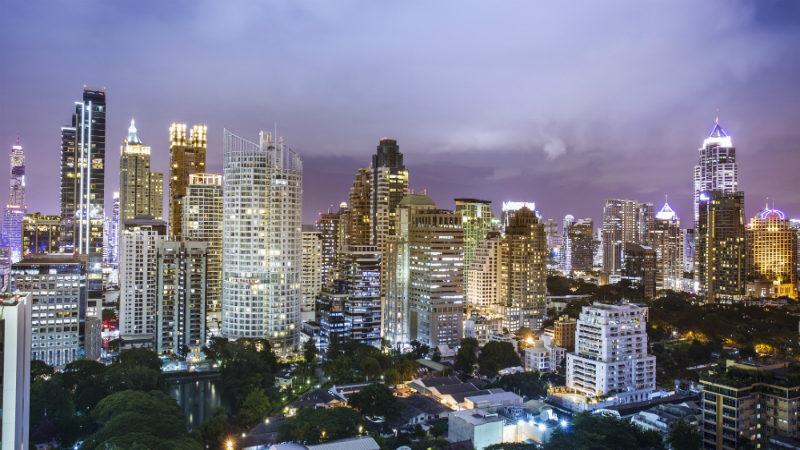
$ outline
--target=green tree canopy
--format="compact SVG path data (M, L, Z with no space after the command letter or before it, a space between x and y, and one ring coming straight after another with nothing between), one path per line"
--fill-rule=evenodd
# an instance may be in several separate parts
M309 363L312 363L318 354L318 350L316 346L316 340L312 337L303 345L302 349L305 361Z
M257 421L261 421L273 411L268 397L262 388L254 388L245 399L241 407L251 412Z
M365 415L370 416L383 416L389 421L393 421L398 415L404 404L398 400L387 386L381 383L375 382L363 388L358 392L351 395L348 399L348 405Z
M544 446L544 450L638 450L644 448L663 449L661 436L656 432L651 430L645 431L636 424L607 415L595 415L588 412L581 412L576 415L566 428L559 427L554 430L549 441Z
M549 385L547 374L541 374L537 372L522 372L503 376L495 382L487 386L487 388L501 388L507 391L517 393L525 396L530 399L536 399L547 394L547 390Z
M313 445L328 441L348 438L357 436L367 427L359 412L350 408L341 407L329 409L321 408L304 407L299 410L295 416L287 419L287 423L279 426L280 441L300 441L308 445Z
M671 446L673 450L698 450L702 448L703 440L701 434L695 430L694 430L682 417L675 422L666 442Z
M481 349L478 359L478 363L482 369L487 369L495 372L508 367L521 366L521 360L512 343L508 342L490 341Z
M143 348L136 348L124 351L123 351L114 358L115 363L138 366L145 366L155 370L161 371L162 362L157 354L150 350Z
M381 367L379 363L376 359L370 357L366 357L361 360L361 370L363 375L369 379L373 379L377 377L381 374Z
M33 384L36 380L48 378L54 374L55 372L54 368L46 363L40 360L32 360L30 366L30 370L31 384Z
M457 351L454 365L454 369L468 374L472 373L474 369L474 365L478 362L478 360L475 354L475 347L468 345L462 345L462 347Z

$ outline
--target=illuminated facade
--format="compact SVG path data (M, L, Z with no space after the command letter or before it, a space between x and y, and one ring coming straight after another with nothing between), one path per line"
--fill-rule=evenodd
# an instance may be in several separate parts
M744 192L735 192L730 194L719 191L705 191L700 193L699 221L697 231L695 253L695 290L709 303L721 301L740 301L746 296L746 240L744 218Z
M593 221L587 218L575 220L570 216L566 217L564 223L564 237L562 249L561 264L561 269L564 274L571 275L575 271L591 271L593 267Z
M649 240L650 246L655 252L656 259L655 290L673 290L679 292L683 290L684 252L684 234L680 227L680 220L675 213L666 202L657 215L653 227L649 234Z
M27 212L27 205L6 204L2 224L7 243L10 249L11 262L14 263L21 260L23 254L21 225Z
M496 310L503 316L508 329L513 332L522 326L535 330L541 328L546 315L546 243L543 226L534 211L522 206L509 220L502 243L501 304Z
M186 240L207 243L206 307L205 317L209 324L208 328L218 332L221 319L222 283L223 207L223 198L222 175L201 173L190 175L186 194L181 201L182 215L181 234Z
M37 213L26 215L21 225L22 233L22 252L24 257L30 254L55 253L59 253L60 235L60 216L44 216Z
M320 215L320 219L316 223L316 228L320 233L322 258L321 265L321 285L327 284L329 280L333 278L337 265L337 256L346 242L345 231L347 227L347 214L348 206L346 202L341 203L337 212L330 210L326 213Z
M797 248L797 232L791 228L783 212L767 207L752 218L746 229L747 241L747 254L748 278L755 280L762 280L769 281L774 291L773 296L788 296L797 299L797 265L798 261Z
M396 210L399 203L408 192L408 172L403 164L403 155L400 151L396 141L383 138L379 143L376 154L372 158L372 169L373 173L370 218L372 229L372 244L381 249L384 244L385 238L395 234Z
M144 146L138 137L133 119L127 135L122 144L120 162L120 220L124 222L132 219L139 215L152 215L157 220L163 220L163 172L150 172L150 147Z
M301 157L279 139L274 140L270 133L260 133L259 143L249 142L225 130L223 144L225 184L223 206L223 262L222 335L231 339L243 337L268 339L277 355L286 356L294 352L299 346L301 307L301 260L302 162Z
M491 209L491 201L475 199L460 198L455 200L456 204L455 212L461 214L464 233L464 272L463 276L464 286L463 290L465 298L469 296L469 280L468 273L477 248L479 244L487 235L492 228L492 221L495 218Z
M511 219L515 216L516 211L524 207L530 210L535 212L535 202L514 202L510 201L508 202L502 202L502 208L500 222L502 230L505 230L508 226Z
M470 311L480 312L486 314L492 311L493 306L500 303L502 297L501 286L501 271L504 266L502 259L503 255L502 248L502 237L500 232L489 232L485 238L478 245L467 275L469 282L472 287L467 293L467 305Z
M622 255L626 243L647 244L647 236L654 223L653 205L649 203L640 203L636 200L624 199L605 199L603 218L603 232L602 236L603 250L603 271L610 274L619 274L622 268Z
M314 320L315 299L320 293L322 286L322 239L321 234L314 225L302 225L302 274L301 278L302 288L301 320L305 322Z
M115 265L119 263L119 248L120 226L120 192L113 192L113 199L111 218L106 221L108 228L107 235L106 262Z
M372 195L372 168L359 168L355 180L349 191L349 197L350 207L347 211L347 229L345 230L346 240L346 245L372 245L371 209Z
M22 258L23 252L21 225L26 212L25 195L25 157L24 152L17 137L16 144L12 146L12 151L10 155L10 176L9 199L4 212L2 227L2 231L6 238L10 247L11 263L17 262Z
M207 129L205 125L196 125L192 127L187 136L187 128L186 124L173 123L170 129L170 159L169 198L169 219L170 235L175 236L180 236L182 224L182 210L181 201L186 194L186 190L190 182L191 174L205 173L206 151L207 146L206 139L206 133Z
M703 145L699 150L699 162L694 169L694 225L697 230L700 217L700 194L705 191L717 190L727 194L731 194L738 190L738 167L735 156L735 148L732 143L732 139L721 127L717 121L709 137L704 140Z

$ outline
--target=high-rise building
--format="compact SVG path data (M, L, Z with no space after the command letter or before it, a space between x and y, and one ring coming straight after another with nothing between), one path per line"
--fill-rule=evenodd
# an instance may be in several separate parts
M11 272L15 291L24 291L32 293L30 330L32 335L31 358L40 360L54 367L61 367L80 358L99 359L101 355L101 323L97 312L89 312L87 304L87 255L57 254L33 254L12 266Z
M0 291L8 291L11 283L10 276L12 262L11 261L11 247L8 238L4 235L0 234Z
M157 287L155 337L155 351L160 354L169 353L177 354L188 361L199 361L202 355L201 350L206 341L206 331L205 304L207 263L207 242L191 242L184 239L173 241L161 241L156 243L157 275Z
M384 335L393 345L406 346L413 339L410 335L410 253L409 232L416 215L435 209L436 205L427 195L411 193L405 196L398 205L397 211L396 234L387 238L381 264L381 271L386 291L381 293L385 299L385 307L383 311L384 325Z
M615 396L621 404L649 400L649 394L655 389L656 371L656 356L648 356L648 350L646 328L647 308L627 304L613 305L595 303L591 306L583 306L577 324L575 352L567 354L567 387L589 397L604 396Z
M349 198L350 206L347 212L346 245L354 245L359 246L372 245L372 229L371 225L372 179L373 175L371 167L358 169L355 181L351 187L349 193Z
M381 252L386 237L395 234L396 210L399 203L408 192L408 173L403 163L403 155L400 151L396 141L384 138L379 143L376 154L372 156L372 188L371 197L370 220L372 227L372 245L377 246Z
M565 217L564 226L564 241L562 249L561 264L561 269L565 274L570 275L575 271L591 271L593 267L593 220L586 218L576 220L570 215Z
M700 192L699 219L697 230L695 253L695 291L705 298L706 303L742 300L747 294L746 283L746 239L744 217L744 193L740 191L729 193L716 190Z
M25 157L23 149L17 137L16 144L12 146L12 151L10 157L10 180L9 203L16 205L26 205L25 192Z
M39 213L26 215L21 225L22 235L22 252L25 257L30 254L43 253L58 253L60 242L60 216L44 216Z
M633 285L641 287L646 298L651 298L655 297L656 287L656 254L652 247L634 243L626 243L623 251L621 277L630 281Z
M207 329L215 333L219 332L221 317L222 285L223 206L222 175L201 173L190 175L186 194L181 201L182 215L181 234L187 241L203 242L207 244L207 270L206 277L207 285L205 298L206 302L205 318L208 323Z
M502 250L502 261L503 265L501 279L501 301L502 307L497 310L503 316L508 329L512 332L523 326L534 330L541 328L546 315L546 245L543 227L534 211L524 206L510 217L503 239Z
M125 345L153 347L156 335L156 327L157 299L159 295L158 279L159 281L157 250L158 244L168 239L166 222L142 215L130 220L122 222L122 231L120 239L120 265L119 270L120 292L119 323L120 337Z
M27 205L7 204L5 207L3 219L3 233L7 238L10 249L12 263L17 262L22 259L22 223L27 212Z
M694 253L696 240L695 239L695 229L691 228L682 230L684 251L683 249L684 259L684 272L694 272Z
M448 210L429 209L421 211L411 217L408 234L409 282L409 302L410 320L409 337L433 348L441 344L456 346L460 344L463 332L463 238L462 215Z
M320 214L320 218L316 223L316 228L320 233L322 257L321 266L321 285L325 285L333 276L337 266L337 256L346 242L345 232L348 206L346 202L341 203L337 212L333 212L332 207L326 214Z
M789 222L782 211L767 207L752 218L746 229L747 241L747 270L749 279L769 282L774 296L788 296L797 299L797 267L798 261L797 244L797 232L789 227ZM759 292L755 296L762 297Z
M249 142L225 130L223 143L225 185L223 207L223 268L222 335L232 339L245 337L269 339L277 355L285 356L296 350L299 344L301 293L301 261L302 161L299 155L269 133L261 132L259 143Z
M502 205L500 223L502 230L505 230L509 225L511 218L513 218L517 210L518 210L524 207L532 211L536 212L534 202L514 202L511 201L507 202L503 202Z
M795 231L797 235L797 240L798 244L797 248L798 260L796 280L798 280L798 291L800 291L800 219L789 219L789 228Z
M478 246L481 241L485 239L492 227L492 219L495 218L491 209L491 201L475 199L460 198L455 200L456 204L455 212L462 215L462 222L464 233L464 268L463 281L464 285L463 290L465 299L469 296L469 287L468 272Z
M683 290L684 257L683 253L684 235L680 227L680 222L676 214L666 202L655 218L653 226L649 233L648 241L655 254L655 290L673 290L679 292Z
M111 218L107 220L108 231L106 255L106 262L113 265L117 265L119 261L120 217L120 192L113 192L113 198Z
M486 314L493 311L493 307L499 303L503 297L501 289L501 276L503 267L502 236L500 232L492 231L478 245L467 276L473 288L467 292L467 305L470 311L480 312Z
M196 125L192 127L187 136L187 128L186 124L173 123L170 129L170 142L169 219L170 235L175 236L180 236L182 223L182 209L181 202L187 191L187 187L190 183L190 176L194 174L205 173L206 151L207 146L206 139L206 133L207 129L205 125Z
M0 404L4 413L0 435L3 450L29 449L30 388L31 342L31 308L32 298L30 292L19 292L13 296L3 298L0 308L0 357L3 361L0 382Z
M602 240L603 244L603 271L610 274L619 274L622 267L622 254L626 243L635 243L647 245L647 236L654 223L653 205L649 203L640 203L636 200L624 199L605 199Z
M4 212L2 227L2 233L7 237L11 250L11 261L16 262L20 260L23 254L22 247L21 224L25 215L27 207L25 203L25 157L23 149L19 142L19 138L17 138L16 144L12 146L12 151L10 155L10 177L9 200Z
M545 222L543 222L543 225L546 237L559 236L558 229L558 223L552 220L553 219L549 219Z
M593 266L595 270L602 269L603 265L604 258L603 247L603 237L602 228L597 228L594 234L593 241Z
M738 166L736 162L735 151L731 137L722 129L718 119L709 137L703 141L703 145L699 150L699 162L694 169L694 228L698 230L698 223L700 219L699 213L701 201L700 196L701 192L716 190L726 194L731 194L737 191L738 185Z
M315 320L315 316L314 311L316 298L320 293L322 286L322 241L321 234L314 225L302 225L302 274L301 278L302 288L301 320L305 322Z
M152 215L157 220L163 220L163 172L150 172L150 148L143 145L137 134L137 130L132 119L127 135L122 144L120 162L120 220L124 222L133 219L138 215Z

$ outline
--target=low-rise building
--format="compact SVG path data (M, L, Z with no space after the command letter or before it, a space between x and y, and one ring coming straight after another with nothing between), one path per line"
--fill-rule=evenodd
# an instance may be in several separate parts
M452 442L470 441L475 450L483 450L488 446L504 442L503 436L504 426L504 421L498 414L478 409L465 410L450 412L448 418L448 440Z
M511 392L503 392L488 394L477 396L469 396L464 398L464 407L467 409L479 409L487 411L491 413L499 412L508 407L519 406L523 405L523 398L520 396Z
M323 407L327 409L332 407L339 406L344 404L341 399L335 396L328 391L321 389L316 389L308 394L290 403L287 410L286 415L290 417L295 415L298 409L305 407L311 407L316 408Z
M483 346L490 340L490 336L494 334L501 334L503 326L503 319L499 317L493 316L488 317L473 315L471 318L466 320L464 324L464 338L475 338L478 342L478 346Z
M577 327L577 320L566 315L562 315L553 325L554 332L553 339L553 343L556 347L560 347L569 351L575 351L575 338Z
M415 393L407 397L401 397L397 399L407 405L400 411L400 418L404 426L408 424L412 425L438 419L447 418L452 409L435 400L431 397Z
M554 345L553 340L550 336L544 335L532 346L524 349L524 365L526 370L548 373L557 371L562 361L566 356L566 349L558 346Z

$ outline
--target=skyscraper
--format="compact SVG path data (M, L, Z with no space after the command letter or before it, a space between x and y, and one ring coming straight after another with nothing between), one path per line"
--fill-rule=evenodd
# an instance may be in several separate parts
M737 192L738 184L738 167L735 156L735 151L731 137L721 128L718 119L709 137L703 141L703 145L699 150L699 162L694 169L694 228L698 229L700 201L700 194L705 191L717 190L727 194Z
M3 222L2 224L10 251L11 263L17 262L22 259L22 237L21 226L24 218L27 212L27 206L23 205L7 204L4 211Z
M752 218L746 229L747 239L747 250L748 278L755 281L767 282L774 296L788 296L797 299L797 266L798 262L797 245L798 236L795 230L791 229L784 213L767 205L764 209ZM758 297L767 296L757 292L753 293Z
M321 284L324 286L333 276L337 266L337 254L342 250L342 246L347 244L345 235L348 206L346 202L341 203L337 212L333 212L332 207L326 214L321 214L319 219L316 224L316 228L320 233L322 257L321 266Z
M299 329L301 313L301 257L302 163L300 156L280 140L274 140L270 133L261 132L259 144L250 142L224 130L224 175L226 184L224 193L222 335L234 339L241 337L264 338L269 340L278 355L285 356L297 349L299 342Z
M4 212L3 223L3 233L6 237L11 248L11 263L19 261L22 257L22 247L21 224L25 215L27 207L25 203L25 157L24 152L17 137L16 144L12 146L12 151L10 155L10 177L9 200Z
M403 155L400 151L396 141L384 138L379 143L376 154L372 158L372 188L371 197L370 220L372 227L372 245L376 245L380 251L386 237L395 234L396 211L397 206L408 191L408 172L403 164Z
M571 275L573 271L591 271L593 267L593 220L586 218L575 220L568 215L564 222L564 239L563 250L561 260L562 266L562 270L566 275Z
M58 253L60 241L60 216L44 216L39 213L25 215L22 225L22 250L23 256L40 253Z
M683 290L684 252L684 234L680 227L680 221L675 213L666 202L657 215L653 227L649 233L648 242L655 252L656 261L655 290L673 290L679 292Z
M654 220L653 205L649 203L640 203L636 200L624 199L605 199L603 218L603 233L602 237L603 247L603 271L610 274L616 274L620 273L622 261L622 255L626 243L647 244L648 234L653 225Z
M466 299L468 308L472 311L488 314L492 312L494 306L500 302L502 297L501 284L501 277L503 266L502 237L500 232L491 231L478 245L468 272L469 283L472 287L467 293Z
M350 206L347 212L347 228L345 231L347 245L372 245L371 211L373 174L371 168L359 168L354 182L349 191L349 200Z
M734 301L743 299L746 294L746 239L744 219L744 193L739 191L730 193L715 190L701 192L699 196L699 219L697 231L695 253L695 290L709 303L721 301Z
M464 261L463 270L464 298L467 298L469 294L468 272L477 247L482 240L485 239L492 226L492 220L494 216L490 206L491 201L475 199L460 198L455 200L456 204L455 212L462 215L462 222L464 233Z
M302 225L302 293L301 320L305 322L314 320L315 299L320 293L322 286L322 241L321 232L317 230L314 225Z
M120 162L120 220L124 222L132 219L139 215L151 215L157 220L163 220L163 172L150 172L150 147L143 146L137 134L137 130L132 119L127 135L122 144Z
M30 292L18 293L14 297L3 298L0 304L0 341L2 345L4 362L0 369L2 373L0 380L0 404L5 413L0 436L4 447L10 450L29 448L29 424L30 414L31 352L31 308L32 298Z
M181 200L186 194L186 190L190 182L190 174L205 173L206 151L206 125L194 125L187 136L186 124L173 123L170 129L170 139L169 218L170 236L180 236L182 223L181 212L182 214Z
M516 211L524 207L528 208L530 210L535 212L535 202L514 202L510 201L502 203L501 219L501 227L504 231L509 224L511 219L515 215Z
M201 173L190 175L186 193L181 202L182 216L181 234L186 240L207 243L206 305L205 318L209 323L207 328L213 332L219 332L221 317L222 285L223 204L222 175Z
M107 222L109 227L108 236L107 263L115 265L119 263L119 249L120 227L120 192L114 192L113 197L112 212L110 220Z

